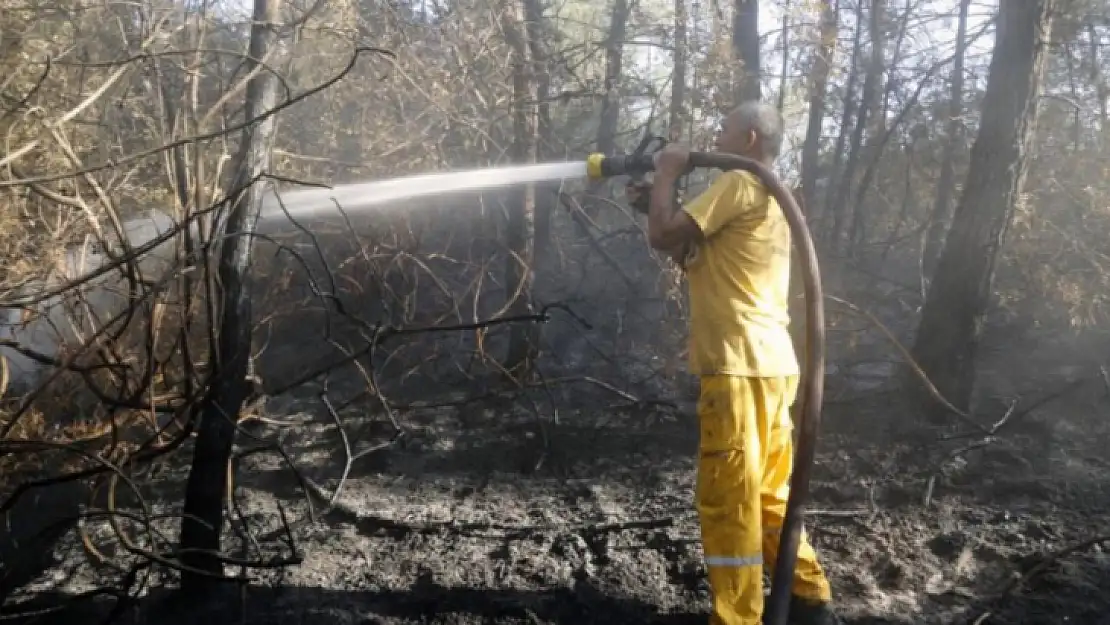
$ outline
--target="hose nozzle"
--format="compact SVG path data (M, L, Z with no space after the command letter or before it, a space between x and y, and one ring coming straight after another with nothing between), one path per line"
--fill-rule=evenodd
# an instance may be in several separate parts
M586 161L588 178L594 180L626 175L638 177L654 170L654 159L652 154L624 154L608 156L600 153L589 154Z
M632 153L608 156L600 153L591 154L587 159L587 175L589 179L595 180L625 175L638 179L655 169L654 155L667 144L664 138L652 135L649 131L645 131L640 143Z

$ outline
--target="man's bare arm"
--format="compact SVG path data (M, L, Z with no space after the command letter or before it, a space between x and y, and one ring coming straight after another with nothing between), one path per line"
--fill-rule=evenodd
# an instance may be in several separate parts
M694 219L683 211L677 210L674 202L677 177L665 176L657 174L651 192L648 219L648 232L649 244L655 249L666 252L674 257L674 253L684 253L690 243L699 240L703 234Z

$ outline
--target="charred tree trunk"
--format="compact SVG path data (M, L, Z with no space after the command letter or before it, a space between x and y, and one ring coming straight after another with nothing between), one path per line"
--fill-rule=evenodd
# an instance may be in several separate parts
M862 89L861 104L854 126L845 169L840 181L831 211L832 225L830 240L834 251L839 249L841 242L852 219L851 208L848 201L852 192L855 174L859 164L865 133L868 127L869 116L878 116L881 103L880 83L883 71L883 47L884 43L883 28L885 0L872 0L869 18L869 33L871 54Z
M892 72L888 76L875 111L869 116L866 145L863 151L867 163L863 175L850 200L850 213L852 217L849 228L849 250L853 255L862 249L867 236L867 227L873 213L869 213L868 197L881 165L885 149L894 131L916 105L922 89L923 83L904 104L902 110L892 120L892 126L886 126L890 111L890 101L899 83L898 77ZM897 66L902 60L902 52L917 0L905 0L905 6L899 21L898 32L893 46L892 65ZM879 65L886 65L880 51Z
M819 176L820 147L824 120L826 94L831 65L836 46L838 22L833 0L822 0L820 10L820 20L819 41L815 51L809 84L809 113L805 140L803 145L801 182L804 204L809 211L814 211L817 205L816 196L816 183Z
M791 4L789 0L784 0L783 7L783 14L781 28L782 58L779 77L779 91L776 106L781 115L785 108L786 97L788 81L789 61L789 20L791 8Z
M534 163L536 159L536 120L535 95L532 87L529 36L520 0L509 0L509 6L505 13L504 28L512 54L512 72L513 94L512 102L513 132L512 155L515 163ZM535 236L535 185L530 184L515 187L510 194L509 216L506 235L506 244L509 252L505 272L506 295L509 302L507 314L514 316L531 314ZM538 325L520 322L511 328L504 367L515 375L524 376L530 369L538 350Z
M761 99L761 83L760 44L758 20L759 8L759 0L735 0L732 33L733 54L736 65L736 77L734 81L734 105L745 101Z
M1077 62L1073 47L1070 43L1064 43L1062 49L1066 67L1069 86L1069 95L1072 101L1076 103L1080 101L1077 77ZM1072 108L1072 123L1070 136L1074 155L1082 149L1082 138L1083 134L1081 108L1075 104Z
M269 168L276 121L273 115L249 125L243 132L237 171L228 194L231 208L225 224L218 268L219 300L218 329L208 390L202 406L192 464L186 488L180 543L183 563L193 569L213 575L222 575L223 566L219 556L224 519L223 505L227 497L228 467L236 430L235 420L250 389L247 379L251 347L251 307L246 276L251 265L252 232L257 221L265 188L257 179ZM276 43L281 0L255 0L247 65L252 65L267 57ZM249 81L246 97L246 118L256 119L276 105L276 81L269 72L261 72ZM198 573L184 572L181 589L186 593L205 587L214 578Z
M839 187L845 148L858 104L855 91L859 76L859 60L862 53L863 13L863 1L858 0L854 13L854 25L853 46L849 64L849 71L843 97L843 110L841 123L833 153L833 160L828 181L829 182L822 211L819 233L826 244L832 244L833 238L832 215L836 201L836 193Z
M1108 120L1108 99L1110 99L1110 91L1102 74L1100 58L1101 37L1097 30L1096 25L1089 20L1086 26L1088 49L1088 57L1087 61L1090 65L1090 78L1095 89L1098 102L1099 117L1101 126L1100 131L1105 134Z
M673 70L669 111L669 129L668 133L670 141L680 141L685 128L687 127L686 99L687 41L687 24L688 18L685 0L674 0L674 33Z
M973 145L966 183L929 289L913 347L913 355L940 393L957 408L968 410L975 382L975 357L989 303L997 254L1010 223L1023 184L1036 121L1037 101L1048 50L1048 39L1055 0L1029 0L1000 3L997 32L984 99L979 133ZM923 396L928 416L939 420L945 412L934 400ZM916 381L911 388L922 389Z
M631 9L628 0L614 0L605 47L606 58L604 90L596 141L596 151L606 154L615 153L617 129L619 121L621 94L621 79L623 71L623 51ZM605 180L590 183L588 195L596 197L607 187ZM584 207L587 214L593 219L598 215L601 203L597 201L588 201Z
M535 89L538 106L536 110L537 138L536 157L545 159L557 156L555 146L555 139L550 110L551 88L551 62L550 53L544 42L548 40L544 33L545 25L541 0L524 0L524 12L527 23L528 42L536 81ZM535 194L534 255L536 264L542 262L547 256L551 242L551 219L556 197L551 193Z
M936 201L931 213L923 255L923 270L927 280L932 275L951 216L951 206L955 180L954 163L957 150L963 141L963 97L964 67L967 44L967 20L970 0L961 0L958 20L956 46L951 84L949 116L946 127L946 142L941 162L941 170L937 185Z
M630 14L629 0L615 0L613 6L606 44L606 70L604 82L604 92L597 138L597 147L599 152L610 153L614 151L620 110L621 80L623 73L623 56L624 44L627 34L627 25Z

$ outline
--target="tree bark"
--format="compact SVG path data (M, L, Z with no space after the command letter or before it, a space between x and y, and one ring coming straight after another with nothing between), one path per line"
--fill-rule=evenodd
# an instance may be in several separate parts
M930 217L923 256L923 267L926 279L930 277L935 267L951 216L951 200L954 189L954 162L957 149L963 140L963 95L964 67L967 43L967 17L971 0L961 0L959 11L956 45L950 95L950 108L946 131L946 143L941 161L941 170L937 185L936 200Z
M509 0L509 9L505 11L504 28L512 54L512 71L513 93L512 106L513 128L512 155L514 162L523 164L536 162L536 117L535 98L531 77L529 35L521 0ZM535 185L529 184L516 187L510 193L509 217L505 242L510 253L506 261L505 280L506 297L509 301L507 315L529 315L532 311L532 287L534 274L535 218ZM515 374L526 375L538 350L538 328L535 324L519 323L511 328L504 367Z
M1090 63L1090 78L1095 88L1097 97L1100 123L1100 132L1105 134L1108 117L1108 98L1110 98L1110 91L1102 74L1100 56L1101 38L1093 21L1088 21L1086 26L1088 49L1088 63Z
M827 87L832 60L835 53L838 25L837 13L832 0L822 0L820 10L820 20L819 41L816 47L809 85L809 109L806 135L802 150L801 177L802 192L806 208L812 213L817 205L816 194L816 183L819 176L820 147L823 128Z
M975 381L975 358L989 303L997 255L1013 216L1026 173L1027 161L1035 128L1038 94L1042 79L1055 0L1030 0L1000 3L997 32L982 109L981 126L971 152L971 167L929 290L912 350L914 357L942 395L957 408L969 410ZM936 421L943 417L943 408L922 392L919 382L912 387L919 392L928 415Z
M524 0L524 12L527 23L528 43L535 76L535 89L538 105L536 110L537 144L535 149L536 159L545 159L559 157L564 150L555 150L556 140L551 118L550 104L551 88L551 56L548 48L544 43L547 39L544 34L545 25L541 0ZM555 203L555 195L551 193L534 194L535 211L534 234L534 257L537 264L545 262L552 242L551 219Z
M747 101L761 99L761 86L760 45L758 19L759 5L758 0L735 0L733 20L732 38L734 61L736 65L736 77L734 81L734 105Z
M863 12L864 3L857 0L854 15L854 23L853 46L849 61L848 76L844 90L842 118L832 157L833 161L828 178L825 201L822 207L820 225L818 233L824 243L832 245L833 239L833 213L836 201L836 194L839 188L845 149L858 105L856 91L859 75L859 60L862 54Z
M266 185L256 180L269 168L276 121L273 115L247 127L243 132L237 168L229 194L231 208L224 227L218 268L219 322L209 387L202 406L192 464L187 483L180 541L182 562L193 569L216 575L222 574L223 566L218 557L224 521L223 505L227 496L227 472L236 430L235 420L250 389L247 379L251 346L251 303L246 277L251 263L252 233L258 218ZM276 27L280 12L281 0L255 0L249 47L248 69L266 57L277 42ZM276 106L276 81L270 72L261 72L249 81L246 97L246 119L253 119ZM182 591L203 591L213 579L210 575L185 572L182 578Z
M782 9L783 13L781 27L781 36L782 58L779 76L779 89L776 107L781 115L785 108L786 97L790 64L789 45L789 33L791 4L789 0L784 0Z
M686 126L686 106L687 34L687 14L685 0L674 0L674 34L673 69L669 110L669 128L668 132L669 140L673 142L680 141Z
M873 213L868 210L872 206L868 201L869 194L874 188L874 181L882 163L885 149L894 131L916 105L922 89L922 84L903 104L902 110L891 120L892 124L888 127L887 123L890 112L891 97L896 91L900 81L894 71L888 75L874 112L869 116L866 142L862 152L867 163L860 181L849 201L851 220L849 228L848 250L853 255L862 249L868 234L868 229ZM905 0L904 10L900 16L898 30L894 43L891 65L898 66L903 59L902 52L907 36L911 19L915 13L916 0ZM880 50L878 62L882 67L886 63Z
M884 69L883 62L885 7L886 0L872 0L870 8L869 21L870 59L862 87L861 102L852 135L848 156L843 175L840 179L835 201L831 208L832 226L830 234L830 242L834 251L839 250L843 241L846 251L850 240L850 234L847 230L851 222L854 209L848 202L854 186L854 177L861 158L861 151L869 120L880 113L881 101L880 83Z
M623 68L623 51L631 9L628 0L614 0L605 47L606 57L604 91L596 140L596 151L605 154L615 153L617 129L620 117L621 83ZM600 210L601 203L595 199L585 202L584 211L592 218L596 218ZM588 196L596 197L607 187L606 180L590 182L588 190Z

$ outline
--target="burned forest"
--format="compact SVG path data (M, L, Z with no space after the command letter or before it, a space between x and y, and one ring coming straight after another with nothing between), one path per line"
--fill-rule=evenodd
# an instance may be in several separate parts
M698 379L688 371L689 294L682 268L648 242L648 219L625 200L625 176L590 177L589 156L631 154L648 137L710 153L725 114L753 99L778 109L786 136L773 171L797 201L819 258L824 354L804 328L816 302L806 300L799 252L792 263L791 331L799 358L824 357L824 400L808 485L804 527L830 579L835 607L847 625L1110 623L1110 398L1110 69L1110 0L562 0L134 0L0 0L0 483L0 622L68 624L707 624L710 594L695 502ZM697 167L679 180L683 199L704 191L719 172Z

